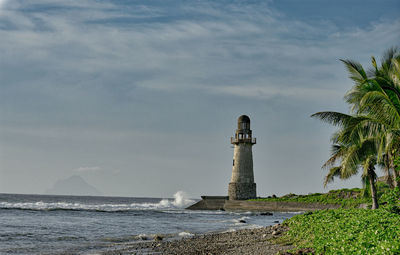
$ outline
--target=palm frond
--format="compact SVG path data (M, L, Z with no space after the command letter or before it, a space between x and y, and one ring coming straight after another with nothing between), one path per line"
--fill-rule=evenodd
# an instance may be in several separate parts
M320 119L320 120L331 124L337 126L343 126L353 118L353 116L346 114L345 114L338 112L331 112L328 111L324 112L318 112L311 115L312 118L316 118Z
M384 52L384 53L382 57L381 62L382 67L386 66L389 67L390 67L392 59L393 59L399 56L399 51L397 47L392 47L388 49Z
M357 83L361 83L367 79L367 76L365 71L360 63L351 60L345 59L340 59L345 65L349 74L349 77L354 81Z
M351 146L353 147L348 148L347 152L344 156L341 163L341 173L340 178L343 179L347 179L356 174L357 174L360 161L360 152L359 152L357 147L355 146Z
M399 112L397 108L393 103L388 96L382 93L375 91L365 94L360 103L362 105L362 109L366 107L369 111L369 115L385 124L389 126L399 126L400 122L400 117Z
M341 167L334 167L330 169L328 174L325 176L324 181L324 187L326 187L328 183L334 182L333 181L335 176L336 177L340 177L341 173Z
M389 76L391 83L392 81L393 86L396 90L400 91L400 57L397 59L393 59L392 62L392 67L389 71Z
M336 162L337 161L343 157L345 153L347 148L338 144L333 144L331 150L331 157L326 161L322 167L324 169L329 168L327 167L332 167Z

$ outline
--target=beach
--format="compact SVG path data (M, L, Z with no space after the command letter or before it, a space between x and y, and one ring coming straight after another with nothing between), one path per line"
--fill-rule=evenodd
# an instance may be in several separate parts
M277 225L253 229L243 229L235 231L219 233L202 234L184 238L172 240L166 240L161 236L155 236L150 240L128 244L127 243L113 244L113 250L111 249L101 254L107 255L134 254L250 254L259 254L274 255L278 253L285 254L286 250L293 248L292 246L276 244L272 241L282 235L288 228L279 224L275 224Z

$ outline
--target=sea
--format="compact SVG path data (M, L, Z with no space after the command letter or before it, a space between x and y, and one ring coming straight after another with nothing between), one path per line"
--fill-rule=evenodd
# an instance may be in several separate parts
M184 210L186 207L198 201L187 197L184 192L179 191L171 198L108 197L102 196L73 196L0 194L0 254L97 254L114 249L135 242L150 240L156 235L164 235L166 239L187 238L200 234L230 231L246 228L257 228L275 224L291 217L297 213L275 212L269 216L251 212L199 211Z

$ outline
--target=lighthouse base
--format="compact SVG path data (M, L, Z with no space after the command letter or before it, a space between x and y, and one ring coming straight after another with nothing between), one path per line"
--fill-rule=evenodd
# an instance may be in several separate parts
M243 200L252 199L256 198L256 183L229 183L228 193L229 199L230 200Z

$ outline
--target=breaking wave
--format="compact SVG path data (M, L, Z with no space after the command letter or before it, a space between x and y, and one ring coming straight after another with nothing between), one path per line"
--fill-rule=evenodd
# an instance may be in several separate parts
M45 202L41 201L35 202L0 202L0 209L9 209L32 210L55 211L59 210L74 211L87 211L110 212L122 212L126 211L149 210L157 210L182 209L195 202L188 198L186 194L182 191L179 191L174 194L174 199L163 199L156 203L147 202L137 203L115 204L108 203L104 204L89 204L73 202Z
M183 232L178 233L178 236L181 237L188 238L186 237L191 237L196 236L192 233L188 232L185 231Z

